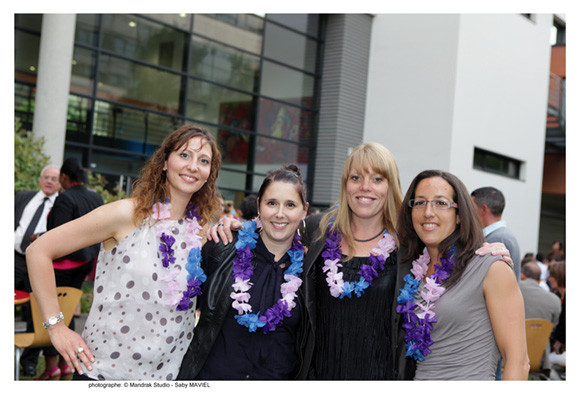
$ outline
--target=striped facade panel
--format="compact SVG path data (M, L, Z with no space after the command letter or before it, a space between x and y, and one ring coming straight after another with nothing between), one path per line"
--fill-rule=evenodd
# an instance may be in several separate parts
M349 150L362 142L364 119L372 16L365 14L343 14L341 15L328 15L327 20L321 88L321 99L318 132L315 180L311 204L315 206L327 206L337 201L340 195L340 183L342 171Z

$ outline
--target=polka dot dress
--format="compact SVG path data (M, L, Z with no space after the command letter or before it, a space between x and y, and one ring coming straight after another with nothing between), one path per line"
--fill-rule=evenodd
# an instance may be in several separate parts
M161 263L162 257L158 251L160 241L153 226L145 225L136 229L109 252L101 248L96 269L93 303L83 333L83 338L95 356L96 361L93 365L93 370L86 373L90 378L101 380L174 380L179 370L182 359L192 339L195 320L195 297L188 311L178 311L175 306L167 305L169 297L163 292L167 285L162 279L169 271ZM174 245L175 266L182 268L177 278L181 292L186 288L187 272L185 268L189 251L182 235L185 230L185 220L172 221L171 232L176 241Z

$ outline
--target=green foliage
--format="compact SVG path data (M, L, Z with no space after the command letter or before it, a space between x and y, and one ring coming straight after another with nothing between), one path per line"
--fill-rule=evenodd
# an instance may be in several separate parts
M44 152L44 138L33 138L32 132L21 129L19 119L15 118L15 124L14 149L14 193L26 190L38 190L40 173L45 166L50 163L50 158ZM119 199L126 198L126 193L121 189L119 183L114 187L110 187L106 178L100 174L93 173L89 171L88 173L89 187L94 189L102 198L105 204Z
M88 171L88 179L90 187L96 191L102 198L105 204L121 199L126 198L126 193L120 188L120 184L115 185L111 192L108 186L108 182L105 177L100 174Z
M32 137L32 133L25 131L17 131L14 136L14 193L25 190L37 190L39 187L39 181L40 173L45 166L49 163L50 158L44 154L44 138L38 139Z

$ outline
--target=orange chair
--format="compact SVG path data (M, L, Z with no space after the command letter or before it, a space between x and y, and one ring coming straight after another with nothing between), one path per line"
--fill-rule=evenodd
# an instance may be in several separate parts
M15 357L15 380L19 380L19 367L21 351L24 348L44 347L52 345L47 330L42 326L43 320L41 316L36 299L33 293L30 293L31 310L34 330L32 333L14 333ZM76 307L80 301L82 294L82 290L70 287L57 287L57 294L60 307L64 317L64 324L68 326L73 318Z
M539 374L540 379L547 379L543 373L541 366L542 357L544 353L554 325L553 323L547 320L539 319L525 319L527 348L530 365L530 375Z

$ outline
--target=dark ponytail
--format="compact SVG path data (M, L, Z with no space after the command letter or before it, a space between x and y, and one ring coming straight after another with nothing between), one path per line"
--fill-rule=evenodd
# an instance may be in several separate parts
M72 183L87 183L87 177L85 172L79 160L75 158L67 158L64 162L60 170L61 174L67 175Z

